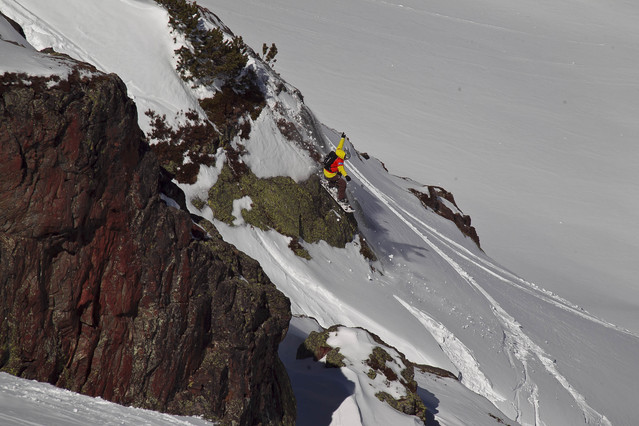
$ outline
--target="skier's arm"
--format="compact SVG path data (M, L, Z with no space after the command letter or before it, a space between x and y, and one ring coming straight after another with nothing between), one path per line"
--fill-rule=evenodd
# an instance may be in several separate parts
M344 161L340 159L339 163L338 161L338 166L337 168L339 173L348 181L352 180L351 179L348 175L344 167Z
M347 177L347 174L344 168L343 163L344 165L343 158L343 152L344 154L343 148L345 141L346 136L345 133L342 133L340 141L337 148L336 147L336 151L338 154L339 159L338 162L338 171L342 176Z

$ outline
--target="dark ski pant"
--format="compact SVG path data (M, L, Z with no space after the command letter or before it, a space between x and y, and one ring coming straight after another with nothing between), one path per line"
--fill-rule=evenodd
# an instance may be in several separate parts
M326 177L330 184L330 186L336 186L338 189L338 199L346 201L346 197L345 193L347 184L345 179L338 172L338 174L331 178Z

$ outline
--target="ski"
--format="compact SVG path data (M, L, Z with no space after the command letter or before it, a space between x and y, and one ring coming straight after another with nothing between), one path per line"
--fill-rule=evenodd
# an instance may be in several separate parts
M326 179L320 177L320 182L323 187L342 209L347 213L352 213L355 211L348 201L340 201L338 198L338 191L336 187L331 187Z

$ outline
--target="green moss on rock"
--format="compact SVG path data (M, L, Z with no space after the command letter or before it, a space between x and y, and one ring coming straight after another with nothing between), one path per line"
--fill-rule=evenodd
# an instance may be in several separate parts
M294 236L289 244L289 248L298 256L308 260L311 260L312 258L310 254L300 243L298 238Z
M396 399L386 392L379 392L375 395L380 401L385 402L395 409L403 413L416 416L426 423L428 410L417 394L413 392L408 392L406 397L398 399Z
M316 362L325 357L325 363L327 367L339 368L345 366L344 357L339 351L339 347L335 348L326 343L330 333L336 330L338 326L334 326L329 329L322 332L312 331L307 338L299 347L297 353L297 359L302 359L312 357Z
M192 197L191 203L193 206L199 210L203 210L202 209L206 203L205 201L200 198L196 196L193 199Z
M406 390L406 396L398 399L393 398L391 395L385 392L377 392L376 397L382 401L387 403L395 409L409 415L416 415L425 422L427 409L417 394L417 384L414 378L414 365L409 361L400 353L400 359L406 366L401 372L399 377L386 363L393 360L392 356L380 346L376 346L368 358L367 363L371 368L368 373L368 377L374 380L378 374L383 374L388 381L398 381L403 385Z
M393 359L385 350L378 346L376 346L373 350L368 359L367 364L374 370L382 372L387 378L387 379L392 381L397 379L397 375L391 369L386 366L386 361L392 361Z
M264 230L274 229L284 235L310 242L316 242L323 240L336 247L343 247L352 240L356 231L356 223L354 219L335 206L334 202L321 186L318 176L311 176L308 180L299 183L288 177L282 176L264 179L257 178L250 170L244 170L240 173L233 173L233 167L226 164L215 185L210 189L208 202L216 218L231 225L235 218L232 211L233 201L248 195L252 201L252 210L242 210L242 216L247 223Z

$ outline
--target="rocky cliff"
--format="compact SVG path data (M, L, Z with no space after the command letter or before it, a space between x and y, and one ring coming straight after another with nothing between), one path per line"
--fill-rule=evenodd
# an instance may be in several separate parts
M67 79L47 79L11 74L0 76L0 342L0 370L124 404L189 415L198 414L228 424L293 424L295 403L285 370L277 357L277 347L287 328L290 317L289 301L270 282L257 263L226 243L211 229L212 237L194 225L188 213L166 205L161 196L163 181L155 155L150 152L137 125L136 107L126 94L126 88L118 76L101 74L85 64L79 64Z

